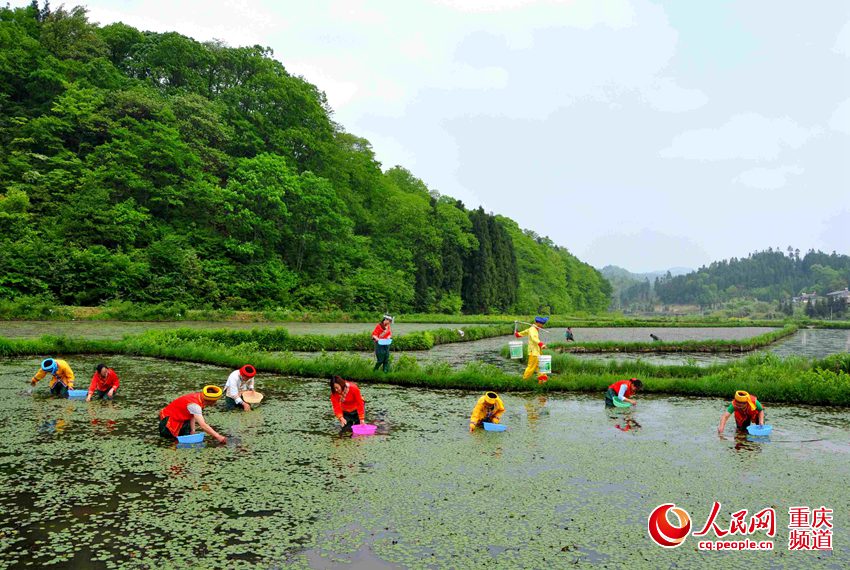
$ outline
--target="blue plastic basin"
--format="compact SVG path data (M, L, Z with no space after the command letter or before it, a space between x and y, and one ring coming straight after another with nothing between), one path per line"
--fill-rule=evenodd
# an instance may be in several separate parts
M500 432L506 430L506 426L501 424L497 424L488 422L482 422L483 427L487 431Z
M68 398L70 399L81 400L86 398L88 393L87 390L68 390Z
M389 345L392 343L392 339L390 338L388 339L378 339L378 344L384 346Z
M199 443L203 441L205 436L205 432L202 432L194 434L179 436L177 438L179 443Z
M757 425L749 425L747 428L748 434L756 436L766 436L771 434L772 430L772 426L768 425L761 426Z

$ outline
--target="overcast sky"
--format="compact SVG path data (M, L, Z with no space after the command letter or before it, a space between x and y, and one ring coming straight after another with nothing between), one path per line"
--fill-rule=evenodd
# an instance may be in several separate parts
M597 268L611 263L635 271L690 267L771 247L813 248L850 254L850 2L716 1L708 2L476 0L399 1L147 0L85 1L91 20L104 24L121 21L146 31L177 31L201 41L220 39L232 46L255 44L270 46L284 66L324 90L341 126L369 140L385 169L400 164L438 191L511 218L562 245Z

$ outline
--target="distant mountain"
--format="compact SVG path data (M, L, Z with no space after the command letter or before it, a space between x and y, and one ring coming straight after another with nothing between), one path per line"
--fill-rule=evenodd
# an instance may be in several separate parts
M607 265L599 271L611 284L613 289L612 298L612 308L618 309L631 307L636 304L651 306L653 300L652 288L656 279L665 279L669 273L671 277L693 273L693 269L682 267L674 267L667 270L642 273L633 273L619 266Z
M675 267L664 270L654 271L642 273L633 273L621 267L613 265L608 265L599 270L603 276L610 281L614 280L623 281L641 282L648 278L651 282L657 277L664 277L668 272L674 277L694 272L695 270L691 268L681 267Z

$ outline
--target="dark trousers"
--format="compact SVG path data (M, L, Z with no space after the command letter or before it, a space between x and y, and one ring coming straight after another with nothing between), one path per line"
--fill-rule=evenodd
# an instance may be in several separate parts
M159 432L161 436L167 438L171 439L175 439L175 437L168 428L167 423L170 417L166 417L161 419L159 423ZM191 427L189 421L185 421L181 428L179 431L179 436L189 435Z
M109 390L95 390L93 393L93 398L102 399L112 400L114 397L114 393L111 398L108 395Z
M235 399L226 396L224 397L225 403L225 411L243 410L244 408L240 405L236 404Z
M376 345L376 352L375 350L377 361L373 370L377 370L382 367L384 372L389 372L389 345Z
M614 403L613 398L618 395L612 388L608 388L605 395L605 403L606 407L614 407Z
M56 397L63 398L68 398L68 387L61 383L62 382L57 381L50 389L51 395Z
M345 427L349 427L356 424L360 423L358 412L356 411L343 412L343 417L347 422Z

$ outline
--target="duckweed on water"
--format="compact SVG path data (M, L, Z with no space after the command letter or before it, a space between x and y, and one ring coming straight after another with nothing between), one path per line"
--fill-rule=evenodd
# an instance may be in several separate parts
M331 413L326 383L262 374L257 383L268 399L252 413L207 411L208 422L230 436L233 443L183 450L157 436L156 413L170 399L209 383L223 384L229 369L118 356L107 358L123 379L119 398L114 403L67 402L20 394L23 381L31 375L32 360L5 360L0 365L0 469L5 484L0 488L0 566L72 567L83 566L152 568L330 567L371 560L411 568L472 567L527 568L605 565L614 568L703 567L712 555L718 564L732 559L728 555L696 552L692 537L681 548L668 551L651 544L646 534L646 517L659 503L676 502L701 526L715 500L723 502L723 525L731 510L777 507L775 552L734 553L735 564L781 567L846 567L850 562L850 528L846 523L848 460L847 427L850 411L779 406L765 400L776 443L755 443L729 435L721 440L715 433L724 400L643 397L629 416L604 410L600 397L505 394L507 433L466 432L466 421L479 393L363 385L368 420L380 424L382 435L366 438L340 437ZM788 506L835 507L834 553L788 552ZM102 357L74 358L79 370L89 369ZM638 428L620 431L627 418Z

